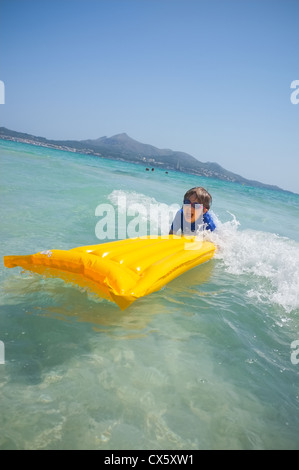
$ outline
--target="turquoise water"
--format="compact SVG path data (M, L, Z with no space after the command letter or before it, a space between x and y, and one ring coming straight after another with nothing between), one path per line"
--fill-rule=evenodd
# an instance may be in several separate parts
M114 204L119 200L153 206L180 204L185 191L196 184L206 187L213 196L213 210L219 229L211 235L218 248L213 260L186 273L158 292L137 301L122 313L114 304L56 279L46 279L17 269L0 268L0 339L5 345L5 364L0 364L0 449L299 449L299 365L291 361L291 343L299 339L299 238L298 221L299 195L259 189L173 172L148 172L141 166L16 143L1 141L1 256L11 254L28 254L53 248L67 249L80 245L100 243L94 232L99 218L94 214L98 205L104 203Z

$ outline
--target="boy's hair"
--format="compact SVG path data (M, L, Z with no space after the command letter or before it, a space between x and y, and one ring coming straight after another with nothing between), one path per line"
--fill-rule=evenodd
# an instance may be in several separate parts
M210 194L202 187L194 187L187 191L184 196L184 199L188 199L193 195L195 195L199 204L203 204L204 207L208 210L209 210L212 203L212 198Z

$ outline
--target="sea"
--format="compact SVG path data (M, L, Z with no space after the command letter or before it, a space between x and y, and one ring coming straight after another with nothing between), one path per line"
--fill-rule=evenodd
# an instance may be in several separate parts
M247 186L155 167L147 171L144 165L2 140L0 144L1 158L0 239L0 449L35 450L163 450L188 451L228 449L247 450L299 449L299 194ZM213 259L183 274L156 292L139 299L123 311L115 304L88 291L55 278L46 278L18 268L8 269L3 266L3 256L35 253L43 250L64 249L110 241L125 233L115 224L115 234L107 229L108 239L98 239L99 208L106 204L115 208L116 220L132 220L127 207L134 205L156 208L181 204L185 192L193 186L204 186L213 197L211 211L218 228L208 236L217 246ZM153 210L144 212L142 230L147 234L158 221Z

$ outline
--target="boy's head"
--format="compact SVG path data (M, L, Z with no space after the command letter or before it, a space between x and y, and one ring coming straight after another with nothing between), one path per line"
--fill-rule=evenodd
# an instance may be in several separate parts
M193 222L198 219L201 214L207 212L210 208L212 202L212 198L210 194L202 187L194 187L187 191L184 196L184 213L185 219L189 222ZM202 205L203 207L199 206Z
M190 199L191 198L196 200L191 202L195 202L195 201L199 204L202 204L206 210L206 211L209 210L212 203L212 198L210 194L202 187L194 187L187 191L184 196L184 200Z

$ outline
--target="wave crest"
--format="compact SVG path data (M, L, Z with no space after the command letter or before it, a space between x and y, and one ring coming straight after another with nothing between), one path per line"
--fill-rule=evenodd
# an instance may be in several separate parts
M289 313L299 308L299 244L296 242L286 237L282 237L272 233L257 231L248 229L244 230L239 229L240 224L234 215L230 214L233 218L229 221L224 223L217 219L217 231L209 235L209 239L215 243L218 248L215 257L223 262L226 271L231 274L240 276L245 274L253 276L255 280L255 288L248 290L247 295L252 298L256 298L260 301L277 304L283 307L286 312Z

